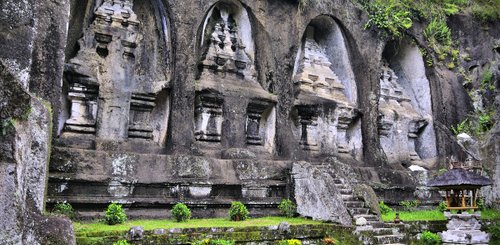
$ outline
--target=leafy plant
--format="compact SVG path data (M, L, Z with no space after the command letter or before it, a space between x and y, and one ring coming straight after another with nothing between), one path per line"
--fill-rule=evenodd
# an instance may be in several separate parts
M433 43L436 42L442 45L448 46L451 45L451 31L447 25L446 22L440 19L433 19L427 26L424 31L423 33L425 38L427 39L429 43Z
M401 201L399 204L402 206L405 211L415 211L419 204L419 201L417 200L404 200L406 201Z
M484 91L489 90L494 91L495 89L495 87L493 81L493 73L489 70L487 70L483 73L482 78L480 84L481 91L482 90Z
M380 201L379 204L380 211L382 215L385 215L393 211L393 209L391 208L382 201Z
M181 203L177 203L173 208L171 211L171 213L174 218L177 222L186 221L188 221L191 217L191 212L190 210L185 204Z
M294 217L296 213L296 205L289 199L283 199L280 203L278 207L279 208L282 215L288 217Z
M437 209L442 212L443 212L447 209L447 205L445 201L441 201L438 205Z
M462 133L469 133L471 131L471 127L469 122L468 119L466 119L456 125L451 127L452 132L456 135L458 135Z
M278 242L278 245L302 245L301 241L296 239L290 239L288 240L282 240Z
M484 198L479 198L476 202L476 203L478 210L482 211L485 210L485 203Z
M192 245L233 245L236 243L232 240L227 240L219 239L215 240L209 239L206 239L192 243Z
M127 219L127 216L124 210L121 205L114 202L112 202L112 203L108 205L105 215L104 219L107 224L111 225L120 224L124 223Z
M440 245L441 243L441 238L436 234L432 232L428 231L424 231L421 236L420 239L420 243L424 245Z
M492 21L500 19L500 0L477 0L473 1L470 2L472 2L471 11L475 17L481 21L485 22Z
M407 8L397 0L387 0L389 1L378 0L370 1L366 0L361 3L369 13L369 21L365 24L365 28L376 27L384 31L390 36L398 38L401 37L405 30L409 29L413 25L413 21L411 18L411 14Z
M64 201L62 202L57 202L57 203L54 207L52 212L56 214L59 214L64 215L70 219L72 219L72 221L75 217L75 213L73 208L71 204Z
M243 203L239 202L232 202L229 210L229 214L230 220L237 221L242 221L248 218L249 216L249 212L245 205Z
M120 240L114 243L112 244L115 245L130 245L127 240Z
M496 222L487 227L488 233L492 235L491 236L490 244L499 244L493 242L499 242L500 240L500 222Z

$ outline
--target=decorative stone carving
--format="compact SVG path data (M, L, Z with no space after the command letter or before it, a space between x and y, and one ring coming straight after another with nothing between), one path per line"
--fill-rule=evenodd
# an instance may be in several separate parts
M311 106L297 106L298 116L298 122L300 129L300 144L303 149L309 151L319 151L318 138L317 136L318 116L319 113L315 107Z
M249 103L247 110L246 134L247 138L247 143L251 145L263 145L264 143L263 139L264 135L263 128L262 130L261 125L263 118L263 113L272 106L272 102L262 101L253 101Z
M113 39L113 37L119 37L123 46L123 53L124 57L134 57L133 52L137 45L139 22L136 15L132 10L133 4L133 0L104 0L103 4L95 12L96 19L95 20L95 38L98 44L97 48L97 52L101 54L107 54L108 50L108 45Z
M249 58L245 52L245 46L241 40L237 24L229 10L225 5L220 5L218 9L220 10L220 19L215 22L213 28L213 32L211 33L207 52L205 58L201 63L204 68L212 69L212 70L236 73L244 76L244 70L248 68Z
M337 135L337 149L338 153L348 153L350 152L348 144L347 133L349 126L358 116L358 111L354 108L347 105L339 104L339 106L337 109L338 114Z
M195 136L196 140L201 141L205 141L220 142L221 138L222 124L222 109L223 99L219 96L215 94L207 93L197 95L195 103Z
M150 120L152 111L155 106L155 94L149 94L133 93L131 99L130 106L129 125L128 132L129 138L138 138L151 139L153 136L153 130L150 124Z
M414 164L422 161L416 151L415 143L421 131L428 123L413 107L410 99L405 93L403 88L398 82L398 77L385 61L380 76L380 113L378 121L379 134L381 138L382 147L388 156L390 162L403 162L408 161Z
M331 63L326 55L326 50L317 43L314 38L314 27L308 26L306 30L306 37L303 46L302 61L299 67L300 72L294 78L296 85L303 91L314 93L321 97L347 102L347 100L344 94L344 87L340 82L337 76L330 67Z
M66 122L64 130L81 133L96 133L96 123L98 119L101 130L100 136L108 138L125 138L127 134L126 130L127 114L129 104L127 92L124 85L131 80L130 67L133 63L130 58L134 58L134 51L137 46L139 23L136 15L132 10L133 0L104 0L95 12L95 19L89 29L84 32L84 36L79 40L80 50L76 57L72 58L65 68L65 77L69 84L68 99L71 104L70 117ZM151 130L141 131L148 132L140 138L151 138ZM95 53L104 58L108 57L107 61L96 58ZM112 62L119 65L110 66L102 62ZM138 133L130 133L132 137L139 137ZM130 130L134 132L134 124ZM96 77L99 72L99 81ZM99 109L97 101L99 97Z
M440 235L444 244L488 244L490 237L487 233L481 230L480 217L480 213L468 214L469 213L459 214L452 214L449 212L445 212L445 216L447 217L448 221L447 226L447 230L441 233Z
M97 104L98 86L97 81L93 77L88 70L81 69L81 66L74 64L69 64L65 66L65 76L69 83L68 99L71 103L70 118L66 120L65 130L70 132L87 133L95 133L96 120L97 114Z

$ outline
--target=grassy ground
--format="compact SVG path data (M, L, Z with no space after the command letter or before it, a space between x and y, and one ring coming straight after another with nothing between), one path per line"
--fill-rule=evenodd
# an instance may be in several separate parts
M421 211L417 211L409 212L403 211L399 212L400 218L403 221L429 221L442 220L446 220L446 218L442 212L437 210L423 210ZM481 212L481 219L500 219L500 210L487 209ZM383 221L389 222L394 220L395 216L395 212L394 211L382 216Z
M316 224L320 224L320 221L314 221L309 219L299 218L271 217L265 217L261 218L256 218L243 221L231 221L226 218L198 219L193 219L187 222L176 222L173 220L131 220L119 225L108 225L102 222L83 223L77 222L73 224L76 233L111 231L127 231L133 226L142 226L146 230L151 230L161 228L165 229L176 228L189 228L212 227L238 227L261 226L277 225L281 222L285 221L292 225Z

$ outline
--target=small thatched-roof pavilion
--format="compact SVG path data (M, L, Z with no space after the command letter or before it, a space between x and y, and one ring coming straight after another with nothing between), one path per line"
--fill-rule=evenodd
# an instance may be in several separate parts
M446 196L447 208L457 210L477 209L477 202L478 190L483 186L487 186L492 184L491 180L474 172L461 168L454 168L428 182L427 186L431 187L435 187L440 189L446 191Z

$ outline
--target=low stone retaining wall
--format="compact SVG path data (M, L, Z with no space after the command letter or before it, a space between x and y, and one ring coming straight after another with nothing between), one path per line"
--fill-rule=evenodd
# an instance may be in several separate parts
M332 224L306 225L288 225L283 223L278 226L232 228L228 227L224 228L188 228L182 229L178 228L168 229L159 229L135 232L137 238L133 242L128 231L85 232L85 233L76 233L78 245L110 245L119 240L126 239L132 244L139 245L153 244L157 245L168 244L187 244L208 238L217 239L233 240L238 244L275 244L277 240L290 239L299 239L305 244L316 244L322 239L326 237L332 237L347 244L361 244L357 237L353 233L353 227L348 227ZM137 235L142 232L142 235L138 236Z

